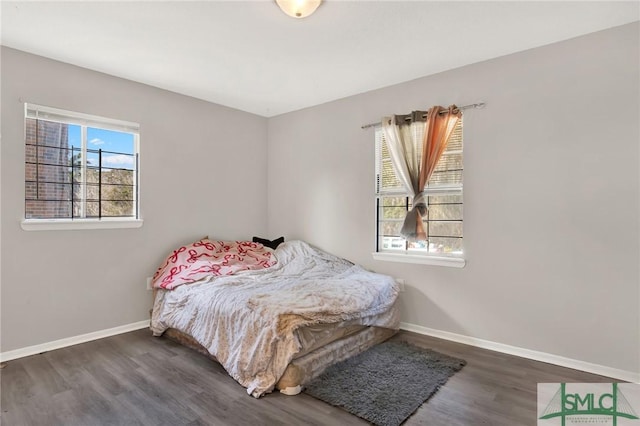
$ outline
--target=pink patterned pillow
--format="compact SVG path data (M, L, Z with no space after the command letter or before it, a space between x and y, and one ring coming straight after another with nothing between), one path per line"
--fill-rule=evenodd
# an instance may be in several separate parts
M242 270L251 270L267 268L277 263L270 252L262 244L246 241L214 241L203 239L188 245L180 247L167 257L154 275L152 284L154 288L172 289L183 284L189 284L211 276L230 275Z

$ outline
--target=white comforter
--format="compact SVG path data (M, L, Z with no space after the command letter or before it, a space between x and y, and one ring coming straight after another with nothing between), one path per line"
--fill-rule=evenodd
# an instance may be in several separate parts
M215 356L233 378L247 388L247 392L255 397L271 391L300 347L295 330L308 324L329 323L353 320L364 325L397 328L399 324L391 322L392 315L381 315L390 310L398 296L398 286L391 277L370 272L345 260L316 249L301 241L292 241L280 245L274 253L279 263L268 269L212 278L208 281L182 286L170 291L157 291L150 328L157 337L168 328L174 328L191 336Z

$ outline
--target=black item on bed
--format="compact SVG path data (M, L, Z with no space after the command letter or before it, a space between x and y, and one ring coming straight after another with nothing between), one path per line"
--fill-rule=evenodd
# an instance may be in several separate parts
M267 247L268 247L275 250L277 247L285 241L284 237L282 236L276 239L272 240L254 236L252 240L252 242L260 243Z

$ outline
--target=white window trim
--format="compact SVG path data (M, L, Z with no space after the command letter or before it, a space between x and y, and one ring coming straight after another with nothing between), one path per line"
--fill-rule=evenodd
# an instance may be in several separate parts
M129 133L133 133L134 139L134 150L139 157L140 151L140 127L138 123L103 117L35 104L24 103L25 113L25 118L37 119L42 118L46 120L61 122L69 124L80 125L82 129L83 151L83 158L86 158L86 133L87 127L95 127L103 129ZM140 164L136 163L136 170L137 175L136 190L132 196L139 216L135 218L120 217L108 218L71 218L21 219L21 228L26 231L77 230L106 229L129 229L142 227L144 221L139 217L140 211L139 197L140 189ZM83 177L86 173L85 165L83 165ZM85 209L85 202L81 208Z
M464 258L439 256L420 254L413 254L409 252L394 253L390 252L373 252L372 255L375 260L405 263L418 264L449 267L462 268L466 265L466 261Z
M25 219L21 221L21 228L26 231L52 231L75 230L110 229L121 229L140 228L143 224L143 219L105 218L100 219Z

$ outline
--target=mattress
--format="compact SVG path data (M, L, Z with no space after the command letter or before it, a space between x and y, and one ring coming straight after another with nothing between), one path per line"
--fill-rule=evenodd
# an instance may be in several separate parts
M368 327L359 324L341 323L335 324L320 324L312 325L300 328L295 333L301 345L301 351L294 355L293 359L299 358L320 347L358 332Z
M276 384L275 388L290 394L297 394L305 384L322 373L329 366L365 351L371 347L384 341L393 336L398 330L378 327L366 327L354 325L348 325L343 327L332 327L331 332L327 329L319 330L306 330L302 333L310 336L316 335L308 341L313 343L296 355ZM181 344L197 351L213 360L218 361L206 349L190 336L175 329L169 329L165 331L164 336ZM295 389L296 391L285 391Z
M369 327L356 324L343 323L341 324L321 324L307 327L303 327L296 332L301 344L300 352L294 355L293 359L300 358L321 347L359 332ZM187 334L175 329L168 329L164 335L184 345L195 349L213 359L217 361L214 355L210 354L207 349L202 346L192 337Z
M292 393L298 393L305 384L322 373L327 367L363 352L375 345L383 342L397 333L397 330L377 327L367 327L329 343L293 360L287 368L276 384L276 388L287 393L286 389L298 389Z

